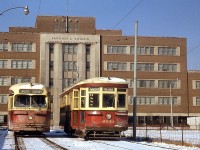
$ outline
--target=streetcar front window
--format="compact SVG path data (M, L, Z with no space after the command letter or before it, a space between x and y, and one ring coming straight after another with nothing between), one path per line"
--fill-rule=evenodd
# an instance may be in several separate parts
M103 94L103 107L115 107L115 99L114 94Z
M89 94L89 107L99 107L99 94Z
M33 107L38 107L43 108L47 106L46 104L45 97L46 96L38 95L36 96L32 96L31 105Z
M26 95L18 95L16 98L14 106L17 107L29 107L30 105L30 96Z
M118 94L118 98L117 105L118 108L124 108L125 106L126 95L124 94Z

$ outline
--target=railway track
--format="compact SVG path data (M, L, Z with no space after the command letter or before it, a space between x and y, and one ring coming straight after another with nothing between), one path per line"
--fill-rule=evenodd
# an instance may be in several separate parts
M41 138L42 141L47 144L51 146L53 149L58 150L68 150L68 149L63 147L52 141L44 137L45 138Z
M133 149L142 147L142 149L153 149L157 150L166 149L171 149L176 150L176 148L161 146L157 146L150 143L136 142L131 141L125 138L115 137L97 137L91 138L87 141L86 141L82 138L72 137L68 137L60 135L53 135L39 136L33 135L35 136L14 134L15 136L15 149L18 150L38 149L59 150L68 150L73 149L82 150L93 149L97 150L100 149L121 150L133 150Z
M45 148L47 146L54 150L68 150L67 148L63 147L56 143L48 139L43 135L42 136L40 135L36 136L38 135L24 135L16 133L14 133L15 149L16 150L24 150L29 149L34 145L29 144L32 138L33 140L33 138L41 141L42 141ZM33 143L36 144L38 143Z
M24 144L23 139L19 134L15 133L14 134L15 148L15 150L25 150L26 148Z

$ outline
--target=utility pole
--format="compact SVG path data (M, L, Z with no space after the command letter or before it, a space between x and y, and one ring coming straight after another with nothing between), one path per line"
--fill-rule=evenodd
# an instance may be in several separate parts
M136 91L137 85L137 42L138 26L138 21L136 21L135 24L135 40L134 55L134 80L133 95L133 140L136 141L136 128L137 118L136 114L137 108L137 96L136 92L138 91Z

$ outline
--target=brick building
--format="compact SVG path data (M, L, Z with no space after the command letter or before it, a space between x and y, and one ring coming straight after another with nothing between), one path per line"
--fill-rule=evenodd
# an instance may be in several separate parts
M35 27L26 28L22 27L10 27L8 33L0 32L0 110L1 122L6 122L7 108L7 102L8 90L11 85L21 82L39 82L44 84L50 89L52 101L52 123L55 127L59 125L59 100L58 95L65 88L78 81L88 78L100 76L113 76L126 79L129 83L129 116L132 117L133 73L134 51L134 36L123 36L121 30L100 30L95 28L95 18L89 17L73 17L51 16L38 16ZM138 123L146 123L170 122L171 108L171 96L173 103L173 111L174 125L186 120L187 116L200 116L200 93L198 92L200 88L200 71L187 71L187 57L186 38L158 37L145 37L139 36L138 42L137 93L137 109Z

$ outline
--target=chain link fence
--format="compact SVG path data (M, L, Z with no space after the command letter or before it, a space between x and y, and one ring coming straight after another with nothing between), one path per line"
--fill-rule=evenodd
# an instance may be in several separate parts
M138 141L143 140L145 140L157 142L162 142L166 143L179 145L186 146L199 147L200 149L200 130L194 130L188 129L188 127L185 128L184 126L182 127L171 127L167 125L163 125L158 127L149 126L141 127L137 127L136 135L138 140ZM129 127L129 130L124 133L126 137L127 136L133 136L132 127Z

